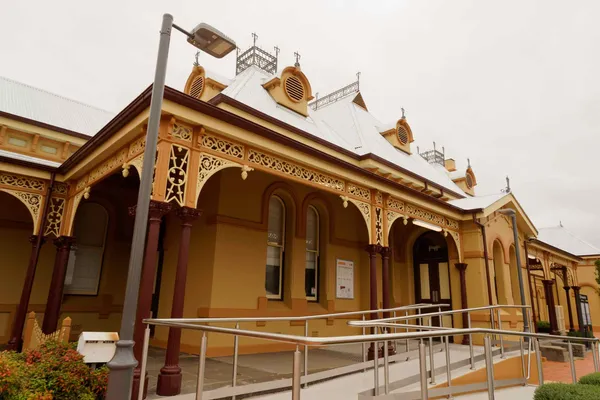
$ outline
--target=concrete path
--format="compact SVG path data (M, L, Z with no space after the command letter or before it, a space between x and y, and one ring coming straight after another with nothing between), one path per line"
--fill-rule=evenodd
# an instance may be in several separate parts
M534 394L536 387L532 386L528 386L524 387L518 387L502 389L495 391L495 400L531 400L534 398ZM481 392L479 393L471 394L460 396L455 396L455 399L466 400L488 400L489 398L487 392Z
M264 382L292 377L292 352L279 352L257 354L239 355L238 363L237 385L242 386L246 384ZM351 344L319 349L309 349L308 366L309 374L350 365L362 362L362 345ZM233 357L206 358L205 391L213 390L222 387L231 386ZM156 394L156 385L158 374L164 364L165 350L150 347L148 354L148 364L147 368L149 377L148 394L148 399L163 398ZM197 381L198 356L181 353L180 358L183 378L182 385L182 394L195 393ZM413 350L418 347L418 342L412 340L408 349ZM405 344L403 340L398 346L399 351L405 351Z
M373 388L374 374L371 369L364 373L361 372L341 377L312 385L305 389L302 389L302 398L307 399L348 400L356 397L358 393L368 390ZM414 376L418 371L419 360L414 356L407 361L402 361L390 365L390 380L391 382ZM460 345L451 345L451 362L468 359L469 357L469 347ZM290 390L254 397L252 399L269 400L289 400L291 396ZM438 350L434 355L434 361L436 368L445 365L445 354ZM174 400L193 400L195 395L189 394L171 398ZM383 367L379 369L379 382L382 386L384 381L383 372ZM475 347L476 354L482 354L482 347ZM480 362L481 366L483 366L483 362Z

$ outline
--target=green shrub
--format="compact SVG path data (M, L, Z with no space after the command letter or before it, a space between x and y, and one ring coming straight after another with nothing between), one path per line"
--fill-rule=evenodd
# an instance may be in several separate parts
M569 331L566 336L575 337L588 338L592 338L594 337L593 332L589 331L582 332L580 331Z
M583 376L579 379L579 383L582 384L589 385L600 386L600 372L596 373L593 373Z
M108 379L108 371L105 367L92 371L83 361L83 357L71 346L48 341L38 350L34 350L18 353L5 351L0 354L0 400L50 400L54 399L75 400L95 400L104 398Z
M555 383L550 383L539 386L536 390L534 396L534 400L596 400L600 399L600 388L590 385Z
M549 322L547 321L537 321L537 329L539 333L551 333L551 326Z

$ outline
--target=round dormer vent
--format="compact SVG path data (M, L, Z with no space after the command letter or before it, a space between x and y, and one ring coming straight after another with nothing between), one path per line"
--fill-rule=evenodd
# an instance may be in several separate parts
M299 102L304 99L305 95L305 91L304 86L302 82L298 77L294 76L290 76L285 79L284 85L284 89L286 94L291 100L295 102Z
M196 77L195 77L190 86L190 88L189 95L195 98L199 99L201 96L205 85L205 81L204 76L200 75Z
M400 126L397 127L397 135L398 139L402 145L406 145L408 142L409 135L408 132L405 127L404 127L400 125Z

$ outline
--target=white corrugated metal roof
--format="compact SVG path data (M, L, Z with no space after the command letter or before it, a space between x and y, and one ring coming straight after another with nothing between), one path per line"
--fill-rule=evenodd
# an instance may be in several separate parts
M61 163L47 160L45 159L34 157L13 152L4 150L0 150L0 156L33 163L54 167L57 167L61 165Z
M538 230L538 234L537 239L540 241L560 249L577 256L600 255L600 249L578 237L563 226L556 226L554 227L542 228Z
M47 91L2 77L0 77L0 111L72 131L92 136L96 133L115 116L115 114L92 106L51 93Z
M262 86L275 76L264 71L255 66L251 66L235 77L231 83L222 93L259 111L326 141L359 155L371 153L414 173L449 190L464 195L463 191L451 180L446 170L440 170L431 165L415 152L410 155L396 149L380 134L381 127L385 126L367 111L353 102L354 96L349 96L334 103L315 111L309 108L307 117L303 116L284 107L279 105Z
M448 201L448 203L464 210L473 210L484 209L490 206L499 200L509 195L510 194L504 193L499 193L490 195L469 197L461 199L452 200Z

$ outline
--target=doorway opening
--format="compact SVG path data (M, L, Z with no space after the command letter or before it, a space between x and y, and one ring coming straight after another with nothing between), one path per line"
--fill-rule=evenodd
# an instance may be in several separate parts
M413 247L415 290L416 303L427 303L448 305L441 310L450 310L452 303L448 250L447 242L442 234L438 232L426 232L417 238ZM434 317L432 323L435 326L453 327L453 317L449 315L442 317L441 325L439 317Z

